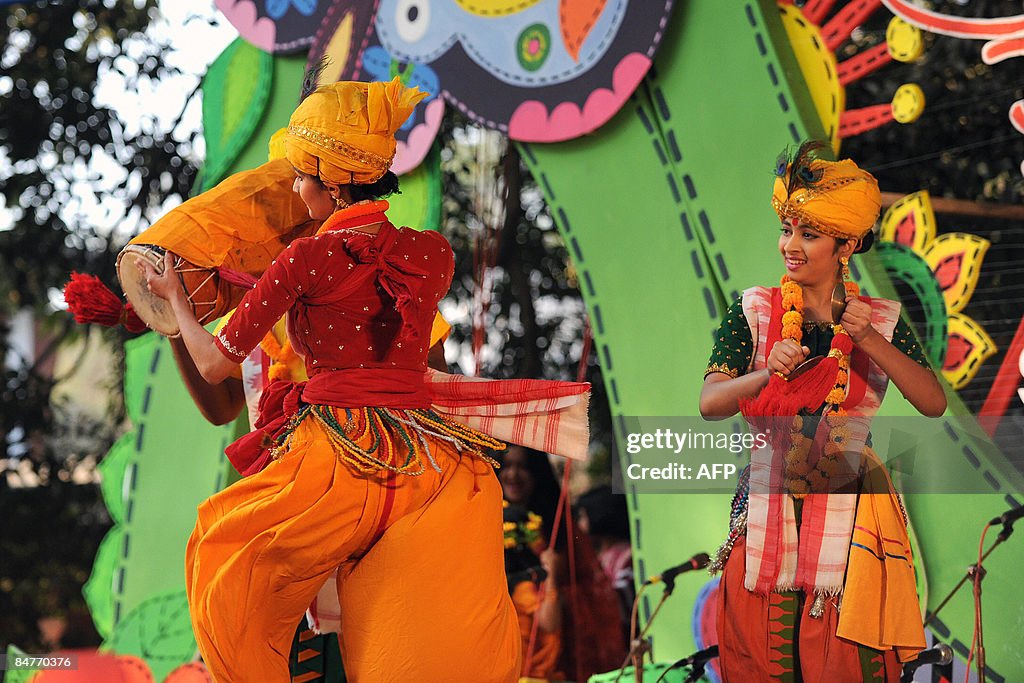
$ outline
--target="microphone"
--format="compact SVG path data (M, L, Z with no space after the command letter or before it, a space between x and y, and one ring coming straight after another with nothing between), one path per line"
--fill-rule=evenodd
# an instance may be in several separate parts
M1024 506L1011 509L1000 516L992 519L989 524L992 525L1012 525L1015 521L1024 517Z
M665 584L667 590L670 592L674 586L674 580L678 575L686 572L706 568L710 562L710 556L706 553L698 553L687 561L664 571L660 574L651 577L645 581L645 585L652 585L660 582Z
M676 662L673 666L688 666L692 667L702 665L714 658L719 656L719 645L714 645L697 652Z
M938 645L920 652L916 659L904 665L900 681L912 681L916 670L921 667L929 665L934 665L945 666L951 663L953 659L953 651L949 646L943 643L939 643Z
M684 683L694 683L700 679L704 674L705 670L705 666L710 660L719 656L719 645L714 645L679 660L675 662L663 672L656 683L660 683L670 671L686 666L690 666L690 671Z

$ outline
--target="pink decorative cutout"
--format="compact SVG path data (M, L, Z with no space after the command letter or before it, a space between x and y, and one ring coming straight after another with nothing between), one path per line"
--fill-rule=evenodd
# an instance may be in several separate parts
M424 123L417 124L410 133L407 141L398 140L395 159L392 165L392 170L398 175L404 174L416 168L423 160L427 154L439 130L444 110L444 102L442 98L436 98L425 105L424 111Z
M640 53L631 53L622 59L613 71L613 89L599 88L589 95L581 111L577 103L565 102L558 105L549 114L544 104L535 100L524 101L515 111L509 120L509 138L526 142L557 142L567 140L596 130L613 116L633 92L649 68L652 60Z
M991 65L1012 57L1024 55L1024 38L1006 40L995 40L987 42L982 49L982 58L985 64Z
M255 3L251 0L216 0L215 5L238 30L242 37L251 44L267 52L272 52L274 48L276 35L276 27L273 21L267 17L259 18Z
M1009 116L1011 122L1018 131L1024 134L1024 100L1018 100L1011 105Z

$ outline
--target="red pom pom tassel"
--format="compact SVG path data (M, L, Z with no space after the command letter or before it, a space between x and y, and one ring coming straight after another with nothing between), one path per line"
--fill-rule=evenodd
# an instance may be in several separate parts
M130 333L140 333L148 330L148 324L144 323L135 311L130 302L126 302L123 307L121 317L121 323Z
M754 419L754 423L761 427L761 422L765 422L764 426L771 426L765 421L756 420L756 418L766 418L795 416L801 411L814 412L823 404L827 395L835 385L838 369L838 359L827 356L814 367L790 382L774 373L768 383L755 398L740 400L739 407L745 417Z
M110 328L122 323L131 333L143 332L147 327L130 306L122 304L121 299L95 276L73 272L69 281L64 288L64 297L70 311L78 324L99 324Z

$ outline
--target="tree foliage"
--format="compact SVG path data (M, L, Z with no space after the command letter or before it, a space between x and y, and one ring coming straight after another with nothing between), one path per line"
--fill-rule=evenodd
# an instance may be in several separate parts
M112 74L121 77L128 92L137 92L179 72L166 64L171 47L147 31L156 16L156 0L85 0L73 3L56 2L9 6L2 12L0 68L0 186L8 224L0 227L0 355L6 356L9 315L28 307L41 315L51 310L46 306L73 270L97 274L109 285L114 285L114 255L169 197L186 196L196 173L191 160L194 131L179 139L174 136L178 122L163 126L152 112L134 118L97 98L99 79ZM52 382L40 361L48 360L44 354L5 371L2 397L4 408L0 430L10 443L51 432L47 403ZM50 325L51 349L74 329L63 314Z
M170 195L186 195L196 172L189 160L192 139L175 140L171 130L160 130L153 114L144 114L140 120L129 120L113 107L97 103L95 93L98 77L111 71L122 75L129 93L178 72L165 64L170 47L155 41L146 30L155 14L156 0L129 2L89 0L83 2L17 5L7 9L2 27L3 51L0 84L0 152L7 162L2 173L4 202L13 214L13 225L0 235L0 291L5 292L4 308L9 311L24 306L40 307L47 302L52 288L61 286L71 269L84 269L112 280L113 265L110 253L120 248L125 232L114 230L124 222L137 225ZM100 182L101 163L125 169L111 188ZM90 206L105 207L104 226L96 225Z
M133 232L144 226L169 197L186 196L196 173L191 150L195 131L177 137L178 120L169 125L150 113L132 117L130 110L103 103L96 90L102 76L118 75L129 92L144 90L178 71L166 64L171 48L148 30L156 17L157 0L83 0L9 5L0 10L0 298L0 357L5 359L0 396L0 424L9 468L37 477L47 485L31 489L9 490L6 475L0 479L5 531L0 538L0 611L6 616L0 626L3 640L39 650L35 618L84 609L79 592L108 521L96 486L79 486L71 482L68 455L54 436L54 407L49 403L54 381L50 367L53 351L76 327L62 312L42 324L41 342L29 356L10 363L8 335L15 312L29 310L41 321L54 311L48 304L73 270L98 274L109 286L115 286L114 257ZM92 425L96 457L106 451L113 436L108 425Z

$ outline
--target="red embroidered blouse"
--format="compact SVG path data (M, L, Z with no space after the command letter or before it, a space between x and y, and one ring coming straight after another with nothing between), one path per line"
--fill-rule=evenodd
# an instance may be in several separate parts
M439 233L395 227L385 221L376 235L354 231L351 224L368 225L384 218L382 213L345 221L328 219L318 235L296 240L282 252L243 299L229 323L216 337L216 345L229 359L240 363L287 310L288 336L296 353L303 357L311 385L327 386L326 372L335 376L340 370L351 381L360 384L383 377L412 385L408 392L421 394L431 327L438 301L448 292L455 265L450 246ZM382 398L371 403L328 401L335 405L402 405Z

